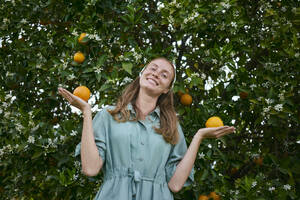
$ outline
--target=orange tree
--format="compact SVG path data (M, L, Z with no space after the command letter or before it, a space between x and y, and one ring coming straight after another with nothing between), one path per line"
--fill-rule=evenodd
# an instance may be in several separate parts
M72 91L79 85L85 85L90 89L94 100L90 100L95 114L97 109L104 105L113 104L125 85L134 78L148 60L159 55L174 60L177 67L177 80L174 91L188 92L192 99L192 104L185 106L180 103L180 98L176 95L176 107L188 144L198 129L205 126L205 121L212 116L219 116L226 125L234 125L237 129L236 133L217 140L206 140L201 145L195 165L195 183L175 195L175 199L197 199L201 195L207 195L213 191L224 199L296 199L300 198L299 173L299 123L300 117L299 96L299 65L300 61L299 38L299 1L252 1L248 0L200 1L189 0L165 1L149 1L93 0L81 1L69 0L65 1L11 0L0 5L0 72L0 118L0 199L92 199L101 184L101 175L91 178L83 176L80 172L80 161L73 156L75 145L80 141L82 117L72 111L69 105L57 94L57 87L62 86ZM78 50L86 57L82 63L74 62L73 57ZM86 33L86 37L78 40L81 33Z

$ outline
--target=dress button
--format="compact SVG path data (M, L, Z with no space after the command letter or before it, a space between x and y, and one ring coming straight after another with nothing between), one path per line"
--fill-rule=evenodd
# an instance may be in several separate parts
M144 142L141 142L141 145L144 145Z
M139 158L138 160L142 162L143 160L143 158Z

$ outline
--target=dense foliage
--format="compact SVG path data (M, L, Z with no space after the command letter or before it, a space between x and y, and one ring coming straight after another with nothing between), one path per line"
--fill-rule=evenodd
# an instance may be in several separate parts
M234 125L237 129L236 133L217 140L206 140L202 143L195 165L196 172L194 184L175 195L175 199L198 199L199 194L207 194L214 190L224 199L300 199L300 193L300 147L299 123L300 119L300 43L300 14L299 1L261 0L256 1L246 0L203 1L187 0L159 1L89 0L85 1L67 0L6 0L0 2L0 79L0 138L0 199L92 199L101 184L101 175L89 179L80 173L80 160L74 157L75 146L80 140L82 124L82 116L73 111L57 92L57 87L62 86L72 92L78 85L85 85L91 90L93 97L90 101L94 112L103 105L114 104L117 97L127 83L134 79L147 61L156 56L164 56L175 61L177 68L177 79L174 92L187 91L194 98L191 106L180 105L179 97L175 93L176 107L188 144L199 127L203 127L208 118L215 115L221 117L226 125ZM85 60L81 65L73 62L73 55L80 50L85 56ZM87 33L87 37L83 39L84 44L77 43L80 33Z

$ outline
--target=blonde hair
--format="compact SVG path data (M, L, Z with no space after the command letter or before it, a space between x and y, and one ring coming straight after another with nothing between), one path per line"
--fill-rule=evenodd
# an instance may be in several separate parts
M153 127L156 133L161 134L166 142L172 144L176 144L179 139L179 135L177 127L178 120L176 114L174 107L173 94L172 90L170 90L165 94L161 94L157 101L157 105L160 109L160 127ZM139 111L136 105L136 100L138 96L140 88L140 84L139 83L140 77L138 77L125 88L122 94L118 99L116 107L112 110L108 110L115 120L119 122L133 121L137 121L140 117ZM127 108L127 104L131 103L137 114L135 118L131 117L130 112ZM153 60L160 59L164 59L173 67L174 71L174 75L175 77L175 69L172 63L165 58L161 57ZM172 82L175 79L173 78Z

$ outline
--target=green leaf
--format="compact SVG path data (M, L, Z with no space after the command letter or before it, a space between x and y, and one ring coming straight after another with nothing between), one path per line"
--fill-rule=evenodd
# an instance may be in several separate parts
M32 159L36 159L42 155L43 153L43 151L38 151L40 152L35 152L31 158Z
M122 64L122 68L131 75L132 75L132 70L133 64L132 63L124 62Z
M111 88L111 86L107 84L105 84L101 86L100 91L104 91L110 88Z

